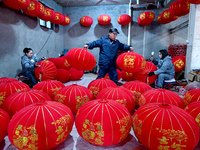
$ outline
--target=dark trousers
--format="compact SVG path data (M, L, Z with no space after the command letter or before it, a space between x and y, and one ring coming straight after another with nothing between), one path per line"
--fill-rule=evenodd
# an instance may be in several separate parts
M114 81L118 86L118 74L116 70L116 67L114 66L109 66L109 68L107 68L104 66L99 66L99 73L97 77L97 79L102 78L104 78L107 73L108 73L110 80Z
M33 83L33 87L36 83L37 85L37 83L34 76L35 76L34 72L30 71L27 71L22 74L30 79L29 80Z

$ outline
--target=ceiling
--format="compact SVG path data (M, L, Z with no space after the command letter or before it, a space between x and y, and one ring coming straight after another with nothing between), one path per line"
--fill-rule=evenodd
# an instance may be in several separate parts
M125 4L129 4L130 2L130 0L53 0L57 3L63 7L72 7L85 6L89 6L106 5L112 5ZM131 0L132 5L133 4L137 4L137 1L140 3L138 4L153 3L157 5L163 5L163 4L165 0L135 0Z

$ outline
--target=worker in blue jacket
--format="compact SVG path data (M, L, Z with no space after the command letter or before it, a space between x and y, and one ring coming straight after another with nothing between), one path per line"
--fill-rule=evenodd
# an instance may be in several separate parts
M119 34L118 30L115 28L111 28L109 31L109 35L108 35L97 40L89 43L86 43L86 45L84 45L84 48L89 49L87 48L92 49L96 47L100 47L100 51L99 64L98 62L99 68L99 73L97 79L102 78L104 78L107 72L111 80L115 82L118 86L118 75L116 69L116 63L115 65L117 52L119 50L127 50L133 51L134 49L133 47L123 44L116 39L117 35L118 34Z
M155 60L152 56L150 59L156 66L157 64L158 69L156 71L152 72L149 73L149 76L156 75L158 75L157 82L157 87L159 88L163 88L164 79L165 80L169 80L174 78L175 72L174 64L172 63L171 58L168 53L167 50L163 49L159 51L159 58L161 59L157 60Z
M37 83L34 76L35 76L35 75L34 71L36 67L39 67L38 62L42 60L45 60L46 58L47 57L37 58L37 57L33 55L33 50L30 48L24 48L23 53L24 51L24 55L21 57L22 73L23 75L29 78L30 81L32 82L33 86Z

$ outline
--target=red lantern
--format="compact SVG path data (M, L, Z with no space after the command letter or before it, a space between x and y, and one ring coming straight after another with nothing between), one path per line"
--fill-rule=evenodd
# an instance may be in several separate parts
M51 98L53 100L55 95L57 92L59 90L65 86L63 83L55 80L45 80L47 81L43 81L36 84L33 88L35 90L39 90L44 92L48 94Z
M70 73L70 80L78 80L84 75L84 71L75 69L76 68L71 67L69 71Z
M41 61L37 64L41 66L36 68L35 69L35 74L36 78L40 81L48 80L49 79L53 80L56 79L57 71L57 69L53 62L52 62L48 60L43 60L45 61Z
M90 90L93 94L94 98L96 98L99 92L103 89L109 87L115 87L117 86L116 83L109 79L101 78L100 79L96 79L90 82L88 86L88 90L89 88Z
M1 128L0 133L0 143L7 135L7 131L8 125L10 121L10 118L8 114L6 113L8 112L3 111L5 110L0 109L0 123L1 121L0 126L0 130Z
M121 69L127 72L138 72L144 69L145 67L146 62L143 56L141 56L141 55L134 52L126 52L120 55L119 56L117 59L117 66Z
M171 91L163 89L153 89L149 90L143 93L140 97L138 101L140 106L144 105L148 103L156 103L171 104L177 106L181 108L184 108L184 104L182 98L177 94Z
M118 76L118 82L121 78L121 71L118 69L116 69ZM107 74L109 73L107 73L104 78L109 79L110 79L109 75Z
M85 16L80 19L80 24L87 27L87 26L91 26L93 23L93 19L92 18L88 16Z
M30 2L30 0L2 0L3 3L7 6L13 9L20 10L21 9L25 9L29 6Z
M7 97L14 93L22 91L26 91L30 90L30 87L26 84L22 82L16 81L12 81L8 82L0 84L0 107L1 107Z
M119 16L117 21L119 21L117 22L121 25L126 25L130 23L132 19L130 18L132 17L126 14L123 15Z
M76 48L72 48L74 49L70 49L65 56L65 57L71 66L78 70L82 70L86 71L87 70L91 70L95 67L96 63L96 60L93 54L88 51L86 50L88 49Z
M67 82L70 78L70 72L68 70L62 69L57 69L57 74L56 79L61 82Z
M154 13L150 11L145 11L147 12L143 12L142 15L141 13L137 20L138 24L142 26L146 26L152 23L155 18L155 14Z
M64 15L58 12L55 12L55 19L51 21L52 23L57 24L62 24L60 23L64 22L65 17L64 16Z
M188 3L196 4L200 4L200 0L188 0Z
M69 70L70 68L71 67L66 58L62 57L57 57L59 58L49 58L47 59L51 61L56 65L57 69L64 69Z
M129 133L131 129L131 116L127 109L124 106L117 102L112 100L94 100L86 103L81 107L77 113L75 121L75 124L78 132L80 136L86 140L88 142L95 145L107 146L116 144L122 141L126 138Z
M71 21L69 17L64 15L64 20L60 25L64 26L69 25Z
M14 115L8 126L8 137L10 141L13 145L19 149L28 149L41 150L50 149L55 147L66 139L66 138L70 133L71 132L74 120L73 114L72 114L70 109L66 106L60 103L51 101L47 101L43 103L38 103L32 104L22 109Z
M54 10L50 9L51 8L44 7L44 15L39 17L41 19L45 21L53 21L55 18L55 14Z
M25 107L31 104L38 102L51 101L51 100L50 96L49 96L44 92L36 90L31 90L27 91L23 91L15 93L6 98L6 99L3 104L2 107L7 113L8 111L9 116L12 118L13 115L20 110Z
M136 98L136 99L135 101L137 106L139 106L139 105L138 101L141 95L142 94L146 91L153 89L151 88L152 87L147 84L143 82L139 81L135 80L137 81L131 81L124 84L123 87L126 88L132 92Z
M174 2L170 5L169 9L171 13L175 16L182 16L187 15L190 11L190 2L189 4L187 0L178 0Z
M9 82L14 81L18 81L18 80L14 78L2 77L0 79L0 84Z
M184 70L185 68L185 63L186 59L185 56L176 56L172 58L172 63L173 63L175 68L175 72L180 72Z
M81 106L86 103L93 99L93 95L89 89L83 86L78 85L74 84L72 85L66 86L57 92L54 97L54 101L60 102L69 107L74 115L75 115Z
M165 105L158 103L150 103L152 104L147 104L141 107L134 113L133 120L133 129L135 134L137 138L143 145L149 149L154 150L159 149L163 150L164 149L171 149L191 150L198 144L199 140L199 129L197 124L191 115L190 115L184 110L180 108L173 105Z
M120 103L127 108L130 113L135 107L135 101L136 99L133 93L129 90L125 88L118 86L116 87L110 87L102 89L98 94L96 99L105 99L114 100Z
M174 16L170 11L169 9L164 11L163 11L161 15L162 23L163 24L165 24L170 23L170 22L175 20L178 19L178 16Z
M186 106L191 103L193 102L200 101L200 89L193 89L188 91L184 94L183 99L183 101L185 105Z
M148 77L148 73L151 72L156 71L157 69L156 65L155 65L151 62L146 62L146 64L144 70L140 72L136 72L134 75L135 79L146 83L150 85L150 84L154 83L157 78L157 77L158 76L154 75L150 77Z
M122 79L125 81L133 81L134 79L134 73L130 73L123 70L122 71Z
M44 7L40 2L33 0L31 0L30 3L29 7L27 9L23 9L23 12L28 15L34 17L38 17L44 15Z
M109 15L103 14L104 15L100 15L98 18L98 23L102 25L106 25L110 24L111 20L111 17Z

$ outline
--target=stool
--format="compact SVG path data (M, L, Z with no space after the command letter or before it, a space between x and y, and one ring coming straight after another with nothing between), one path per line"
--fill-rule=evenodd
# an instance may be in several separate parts
M169 80L164 80L163 87L163 88L168 89L170 89L177 85L177 83L175 79L174 78Z

